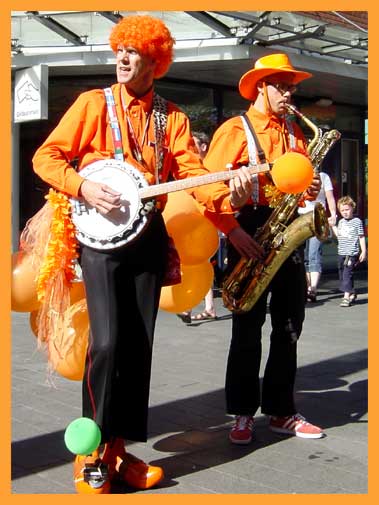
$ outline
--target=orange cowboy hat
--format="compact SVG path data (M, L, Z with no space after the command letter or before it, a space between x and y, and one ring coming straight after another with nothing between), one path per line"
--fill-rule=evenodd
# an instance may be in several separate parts
M282 53L271 54L256 60L254 68L245 73L241 78L239 84L239 89L241 96L249 100L254 101L257 95L257 91L256 86L257 82L270 75L280 73L288 73L292 83L296 84L305 79L312 77L312 74L308 72L296 70L292 65L288 56Z

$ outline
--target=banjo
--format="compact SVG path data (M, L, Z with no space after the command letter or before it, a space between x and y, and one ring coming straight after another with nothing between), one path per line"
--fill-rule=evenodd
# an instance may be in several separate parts
M141 234L150 221L155 206L154 197L160 195L221 181L230 180L235 175L232 170L217 172L155 185L149 185L141 172L131 165L123 161L114 159L103 159L90 164L80 171L80 175L92 181L106 184L116 191L121 192L121 207L103 215L81 198L70 198L73 225L76 229L76 236L79 242L95 249L104 250L115 249L133 241L137 236ZM251 175L268 172L271 166L267 163L248 166Z

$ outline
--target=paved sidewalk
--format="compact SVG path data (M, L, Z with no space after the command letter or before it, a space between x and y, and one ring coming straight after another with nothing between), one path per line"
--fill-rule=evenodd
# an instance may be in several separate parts
M139 494L362 494L368 492L367 471L367 277L363 271L356 281L358 300L351 308L339 308L341 295L337 290L336 273L322 279L318 303L307 304L305 325L299 344L299 364L297 384L297 404L301 413L324 428L327 436L318 440L306 440L274 434L268 430L266 418L258 413L255 440L250 446L234 446L227 440L232 418L225 415L223 386L226 360L230 336L230 314L222 305L220 298L216 298L218 320L185 325L173 314L161 311L157 323L151 391L150 436L147 444L132 444L130 450L137 456L164 467L166 477L159 487ZM54 386L46 382L46 359L36 348L36 341L29 327L29 314L13 313L12 366L12 492L19 494L73 494L74 490L71 480L72 456L65 447L63 437L66 426L80 415L80 383L56 376ZM269 317L264 329L264 360L266 355L270 326ZM114 493L133 493L129 488L118 488Z

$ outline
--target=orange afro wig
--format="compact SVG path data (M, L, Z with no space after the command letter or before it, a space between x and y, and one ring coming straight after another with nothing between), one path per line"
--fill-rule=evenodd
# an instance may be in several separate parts
M159 19L148 16L136 15L138 16L129 16L122 18L116 26L112 29L109 40L112 49L115 53L119 45L130 46L134 48L143 55L151 58L157 63L154 75L155 78L160 78L167 72L173 59L173 47L175 40L164 23Z

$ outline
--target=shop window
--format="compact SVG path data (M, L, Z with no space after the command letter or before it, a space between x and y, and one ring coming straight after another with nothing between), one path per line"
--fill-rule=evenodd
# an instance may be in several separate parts
M250 102L243 98L241 96L238 91L230 90L223 90L223 109L222 114L224 120L234 116L242 115L249 108Z
M192 130L203 131L211 135L217 127L217 109L214 105L213 90L207 87L197 86L184 83L175 83L167 81L159 81L155 83L155 90L164 98L174 103L186 113L190 120Z

